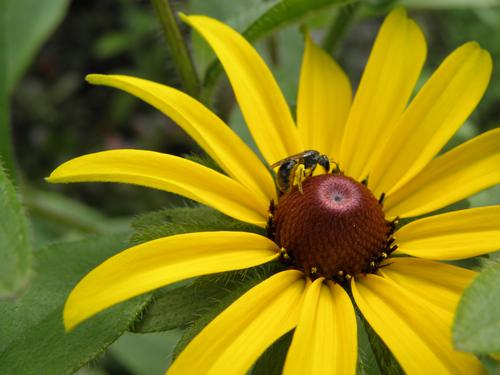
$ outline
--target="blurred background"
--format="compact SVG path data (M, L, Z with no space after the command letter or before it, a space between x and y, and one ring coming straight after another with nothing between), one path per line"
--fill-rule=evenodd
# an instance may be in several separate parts
M178 198L165 193L127 185L103 184L48 185L44 180L57 165L73 157L92 152L116 148L135 148L152 150L178 155L201 154L201 150L184 132L161 113L132 96L110 88L88 85L83 78L89 73L117 73L133 75L181 88L180 82L150 2L134 0L106 0L68 1L39 2L54 5L36 8L44 15L26 13L16 27L28 27L34 17L48 17L51 21L46 28L48 39L38 42L27 60L25 72L12 89L10 97L10 120L16 160L25 203L31 217L36 247L58 240L78 238L86 235L125 230L131 217L144 212L174 205L180 202ZM423 82L447 54L466 41L475 40L492 54L495 66L492 80L484 98L472 116L447 147L454 145L500 124L500 9L496 1L467 0L434 0L381 1L371 0L362 3L352 2L342 7L328 7L259 39L256 45L274 73L290 105L294 108L304 39L299 26L307 26L314 39L334 55L356 86L382 19L390 8L402 3L423 29L428 43L428 59L419 83ZM144 336L127 334L118 340L101 359L90 367L80 370L79 374L161 374L167 366L171 348L178 336L177 332ZM241 31L274 2L261 0L187 0L171 2L177 12L206 14L227 22ZM203 99L245 139L252 143L227 81L222 75L211 96ZM180 26L191 49L199 76L204 77L214 58L206 44L185 26ZM498 189L493 189L473 198L471 204L498 203Z

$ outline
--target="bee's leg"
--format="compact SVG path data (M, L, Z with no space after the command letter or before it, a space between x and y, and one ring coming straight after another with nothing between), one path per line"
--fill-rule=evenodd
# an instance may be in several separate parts
M295 181L298 187L299 192L303 195L302 181L304 181L306 175L306 171L304 166L303 164L299 164L295 172Z
M309 177L313 176L315 170L317 165L315 164L307 168L305 168L304 173L304 177Z
M341 174L340 166L338 162L333 159L329 158L328 160L331 168L330 169L330 173L335 174ZM328 174L328 171L327 172Z

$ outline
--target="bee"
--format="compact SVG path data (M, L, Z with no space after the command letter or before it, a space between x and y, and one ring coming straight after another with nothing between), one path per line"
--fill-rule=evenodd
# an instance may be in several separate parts
M271 165L271 168L279 167L276 176L276 182L279 189L282 193L288 192L292 189L294 185L297 185L300 192L303 193L302 186L302 182L308 177L312 176L313 172L319 163L327 173L330 171L330 160L327 155L321 154L317 151L313 150L307 150L297 154L293 155L283 159Z

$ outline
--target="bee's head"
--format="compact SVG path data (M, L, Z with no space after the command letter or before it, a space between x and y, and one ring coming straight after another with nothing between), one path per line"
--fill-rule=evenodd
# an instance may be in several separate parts
M325 170L327 172L331 171L330 170L330 161L327 155L320 155L318 160L318 164L322 166Z

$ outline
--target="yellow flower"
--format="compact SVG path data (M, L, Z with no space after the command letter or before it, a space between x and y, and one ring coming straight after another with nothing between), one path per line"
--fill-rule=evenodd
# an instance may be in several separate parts
M89 75L88 82L116 87L141 98L172 118L220 165L227 175L178 157L149 151L115 150L81 156L58 167L47 180L53 182L107 181L137 184L173 192L215 208L236 219L268 228L269 237L243 232L204 232L170 236L135 246L107 260L82 279L69 296L63 314L67 330L112 305L170 283L201 275L245 268L278 259L289 268L272 276L244 294L200 332L174 362L168 374L244 374L273 341L295 328L284 369L284 374L355 374L357 358L356 318L349 292L360 311L408 374L482 373L480 362L472 355L455 351L450 340L453 314L463 289L468 285L476 273L438 261L478 256L497 249L500 242L500 205L451 212L416 220L394 232L393 220L428 213L469 196L500 181L500 130L491 130L442 155L435 157L473 110L486 89L492 66L490 55L475 43L466 43L450 54L408 105L427 53L423 33L402 9L396 9L384 21L353 101L349 79L331 58L307 39L300 79L296 126L273 76L252 46L227 25L203 16L183 17L211 45L226 71L247 124L267 166L219 118L200 103L176 89L142 79L123 76ZM302 183L303 193L296 188L278 196L268 165L312 148L338 162L343 173L334 172L307 177Z

